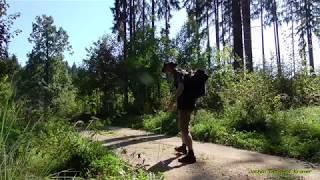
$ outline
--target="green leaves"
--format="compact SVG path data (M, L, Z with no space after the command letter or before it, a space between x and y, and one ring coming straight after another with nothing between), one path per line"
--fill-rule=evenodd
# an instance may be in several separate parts
M52 16L49 16L44 15L40 16L36 16L36 22L32 24L32 33L31 33L29 38L29 42L34 44L34 47L32 53L35 54L39 55L46 60L49 61L50 58L58 57L62 57L65 50L70 51L71 51L72 48L68 40L68 36L66 31L62 28L58 28L54 25L54 21Z
M29 41L34 44L32 51L28 56L29 58L25 68L20 73L18 84L18 93L19 97L24 96L29 100L29 104L32 108L39 109L43 107L47 112L51 111L60 114L72 114L76 108L75 97L76 92L72 84L71 76L68 71L67 63L63 61L63 54L65 50L71 51L71 47L69 43L67 33L61 28L55 27L53 18L50 16L43 15L36 17L36 21L33 25L32 33L30 35Z
M13 23L20 15L21 14L17 13L8 15L7 12L9 6L6 0L0 0L0 58L7 57L8 55L8 45L10 41L14 36L18 35L21 31L19 30L11 31Z

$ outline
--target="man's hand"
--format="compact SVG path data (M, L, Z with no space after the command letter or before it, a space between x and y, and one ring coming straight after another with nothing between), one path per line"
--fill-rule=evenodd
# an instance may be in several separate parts
M171 102L168 107L168 111L171 112L177 111L176 110L177 107L175 102Z
M176 109L176 98L174 97L172 97L168 106L167 111L172 112L174 112Z

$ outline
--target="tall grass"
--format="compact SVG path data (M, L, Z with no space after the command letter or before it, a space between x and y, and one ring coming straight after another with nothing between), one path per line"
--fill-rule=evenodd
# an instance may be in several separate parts
M13 84L5 79L0 80L0 123L1 127L0 136L0 163L0 175L1 179L19 179L24 177L28 174L25 174L26 170L25 165L27 164L28 158L25 153L31 149L30 142L28 143L27 137L34 129L38 122L33 122L32 124L22 117L24 114L24 110L23 103L15 103L14 98L14 91L12 85Z
M20 117L8 104L6 108L1 109L0 116L2 130L1 133L1 151L0 178L5 180L33 178L38 179L76 177L80 179L87 178L110 179L132 179L136 178L141 179L161 179L161 176L138 169L130 166L125 162L121 160L114 154L106 149L99 143L91 142L90 140L84 139L76 132L74 128L67 123L66 120L54 117L50 117L45 121L37 121L40 122L29 127L19 129Z
M41 111L36 111L26 110L24 103L14 101L14 94L10 82L0 81L0 163L0 180L39 179L76 177L79 179L98 178L97 179L161 179L161 176L138 169L130 166L114 154L106 149L100 144L81 137L68 119L52 114L47 114L43 116Z
M12 146L8 146L14 143L14 140L16 140L17 134L14 127L16 126L17 120L17 116L15 112L16 108L10 101L10 96L11 92L8 88L7 84L1 84L0 90L1 92L1 96L0 101L1 99L0 116L1 127L0 136L0 146L1 144L0 150L1 156L0 172L1 176L5 179L6 179L10 178L13 171L12 166L11 167L13 161L12 154L14 154L14 149L8 147L14 147Z

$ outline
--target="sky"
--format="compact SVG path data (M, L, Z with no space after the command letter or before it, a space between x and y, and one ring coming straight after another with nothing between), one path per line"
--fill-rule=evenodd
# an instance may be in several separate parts
M73 64L75 62L78 66L86 56L85 48L89 47L96 41L105 34L110 34L113 23L113 17L110 8L114 5L113 0L7 0L10 6L9 13L21 12L21 17L16 20L12 30L21 29L22 33L15 37L9 45L9 52L13 54L17 55L19 62L24 65L27 60L27 53L31 52L33 45L27 41L32 31L32 22L35 22L35 17L43 14L50 15L54 18L54 23L56 26L61 27L66 30L69 36L69 41L71 44L74 52L71 56L70 53L65 53L65 57L69 64ZM173 25L171 34L174 35L180 28L184 21L180 18L186 16L185 11L175 12L175 17L172 19Z
M24 66L27 60L27 55L32 49L33 45L28 42L28 38L32 30L32 24L35 20L35 17L44 14L52 16L55 22L54 23L57 27L61 27L66 30L69 36L69 42L71 43L74 54L65 53L65 58L71 66L75 62L78 66L86 56L86 52L85 48L89 47L102 36L106 34L110 34L113 23L113 17L110 9L114 4L114 0L6 0L10 4L9 13L21 12L21 17L16 20L12 30L19 29L23 31L9 43L9 53L17 55L19 62ZM261 64L261 34L259 21L252 21L252 37L253 57L256 64ZM187 15L185 9L173 13L173 17L171 20L171 29L170 36L174 37L186 20ZM272 27L270 27L265 29L265 48L266 58L269 59L274 52L274 40ZM281 51L283 52L282 56L287 56L288 51L286 49L290 44L289 40L286 36L287 27L282 27L280 37ZM320 61L316 58L320 57L319 42L315 41L315 62L316 66L320 65ZM213 47L215 42L214 35L214 28L211 26L211 42ZM164 23L156 23L160 25Z

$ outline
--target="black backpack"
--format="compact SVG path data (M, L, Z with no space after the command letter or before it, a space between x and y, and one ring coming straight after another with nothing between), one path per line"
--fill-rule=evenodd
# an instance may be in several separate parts
M184 92L191 97L195 99L205 95L206 93L205 86L209 76L202 70L198 70L193 74L189 73L184 75Z

